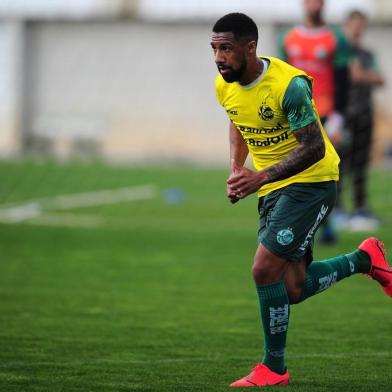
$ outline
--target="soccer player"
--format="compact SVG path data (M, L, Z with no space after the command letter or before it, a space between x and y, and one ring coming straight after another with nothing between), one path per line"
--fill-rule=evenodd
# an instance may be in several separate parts
M304 0L305 19L303 25L294 27L281 37L279 48L279 57L296 67L305 71L314 80L313 89L313 97L322 123L330 139L340 155L346 154L343 144L343 134L344 114L346 108L349 84L349 66L351 49L348 41L341 30L336 27L332 28L326 24L323 18L324 0ZM320 240L324 243L332 243L336 241L336 234L331 226L325 223L322 229L322 234ZM345 222L346 215L341 211L335 219L341 223ZM337 205L340 210L340 193L339 191Z
M373 133L373 115L372 92L374 88L384 84L384 79L377 66L375 55L362 44L362 38L367 26L367 16L357 9L349 13L345 23L345 32L351 43L353 50L353 60L350 67L351 73L351 78L346 115L346 124L350 134L350 152L348 156L354 185L353 194L354 213L349 221L349 228L356 230L370 230L377 229L380 224L379 220L370 212L368 203L367 190L367 171L369 164Z
M230 119L229 128L231 167L227 183L227 196L231 202L235 203L253 193L258 192L260 220L259 239L252 270L260 305L262 323L264 331L264 357L249 375L231 384L234 387L244 387L288 384L289 376L284 359L291 304L296 304L327 289L335 283L354 274L363 273L376 280L388 296L392 296L392 270L387 263L382 243L374 238L368 238L360 244L359 248L348 254L317 262L312 262L313 237L320 224L330 212L335 202L339 159L322 126L312 98L312 78L302 71L276 58L256 55L258 29L253 20L242 13L231 13L220 18L213 27L211 44L219 74L216 79L216 95ZM255 171L244 167L249 151L253 159Z

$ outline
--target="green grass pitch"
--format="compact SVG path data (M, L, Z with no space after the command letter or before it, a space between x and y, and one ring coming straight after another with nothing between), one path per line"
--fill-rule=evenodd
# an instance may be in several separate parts
M225 199L226 171L187 167L171 168L115 168L100 163L63 165L47 162L0 162L0 209L30 200L152 183L158 190L157 196L150 199L42 212L40 216L20 222L0 223L0 391L12 392L75 391L229 391L228 384L247 373L261 356L263 345L257 300L250 272L251 261L256 244L257 215L255 197L232 206ZM291 383L285 390L292 392L350 391L363 392L373 391L392 392L392 304L375 282L358 275L339 283L328 291L292 308L286 361L291 374ZM370 178L372 204L385 223L377 234L392 250L392 174L386 170L377 170ZM339 243L332 247L316 247L316 258L320 259L352 251L368 233L343 233ZM171 203L166 190L180 188L179 203Z

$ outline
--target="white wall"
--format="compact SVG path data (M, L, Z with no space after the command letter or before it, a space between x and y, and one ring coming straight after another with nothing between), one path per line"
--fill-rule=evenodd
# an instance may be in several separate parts
M143 160L160 161L164 159L209 162L223 161L227 156L227 119L215 99L214 82L216 71L210 46L210 26L149 25L145 24L91 22L87 23L37 23L30 25L27 31L29 49L27 73L28 84L27 99L29 132L58 140L62 149L73 138L93 138L103 143L103 152L113 158L134 161ZM270 51L273 42L269 39Z
M5 86L6 90L0 95L9 105L12 120L16 122L22 109L25 117L24 130L26 134L52 141L57 153L67 155L76 140L91 140L100 145L103 153L111 159L148 162L175 161L189 161L203 163L226 162L228 156L227 121L225 114L216 101L214 91L214 80L216 72L209 43L211 26L207 24L148 24L114 20L110 21L71 22L36 22L28 24L25 31L25 55L14 58L24 58L24 71L19 73L20 79L25 81L22 106L17 104L21 90L13 87L18 85L16 75L18 62L8 55L7 36L0 27L0 54L4 54L0 69L0 87ZM391 114L392 100L392 81L387 71L392 68L392 54L389 50L390 27L371 28L368 41L379 54L380 64L389 80L388 87L377 95L379 105L384 111L384 123ZM19 128L17 122L8 124L0 118L0 127L3 143L0 147L0 153L15 147ZM264 23L262 27L259 52L268 55L275 53L276 36L273 26ZM389 123L383 129L383 143L390 143ZM13 43L19 35L14 33Z
M23 82L22 75L23 49L24 39L23 23L11 22L4 22L0 24L0 156L6 156L11 155L17 152L20 146L20 134L23 108L22 105L22 84Z
M72 19L87 18L112 14L120 11L122 3L127 0L69 0L65 1L49 0L0 0L0 16L3 18L37 18L41 19L66 18Z
M275 0L272 2L268 0L225 0L201 0L195 1L173 0L139 0L139 15L148 20L183 20L184 18L195 20L214 19L230 12L243 12L258 20L269 23L284 22L292 22L300 20L303 14L303 0ZM336 22L341 20L351 8L361 9L373 15L377 1L373 0L325 0L325 6L326 16L328 20Z
M226 13L236 11L248 13L256 19L269 23L298 21L302 17L303 0L252 0L199 0L195 1L185 0L69 0L65 1L51 0L0 0L0 16L4 18L10 17L33 18L88 18L126 14L133 14L139 17L150 20L182 20L187 19L196 20L215 19ZM390 5L390 0L326 0L326 17L335 22L340 20L350 8L360 8L371 14L384 20L387 16L392 17L392 9Z

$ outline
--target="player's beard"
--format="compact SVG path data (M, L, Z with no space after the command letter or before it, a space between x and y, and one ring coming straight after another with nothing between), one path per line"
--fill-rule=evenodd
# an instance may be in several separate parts
M231 67L227 67L225 68L230 70L230 72L226 74L225 75L221 74L224 80L229 83L237 82L240 80L244 73L246 69L247 64L245 58L240 66L237 70Z

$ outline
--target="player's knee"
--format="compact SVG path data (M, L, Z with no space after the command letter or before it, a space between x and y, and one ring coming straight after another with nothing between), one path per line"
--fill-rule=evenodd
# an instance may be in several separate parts
M281 276L280 271L276 268L273 262L267 258L262 258L256 257L253 264L252 269L252 275L256 284L270 284L275 282L279 280Z

